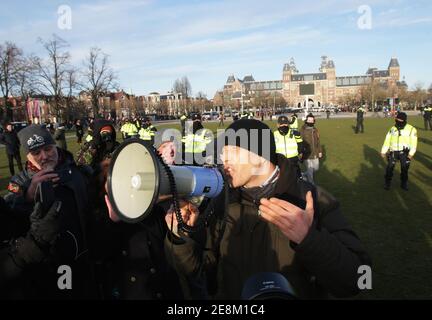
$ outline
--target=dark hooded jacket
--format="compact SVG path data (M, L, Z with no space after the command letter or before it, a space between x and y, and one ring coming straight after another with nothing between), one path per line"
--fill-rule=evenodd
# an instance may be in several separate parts
M98 170L97 166L105 159L109 159L119 144L116 140L116 132L112 122L105 120L96 120L93 124L93 139L90 141L85 143L78 153L77 156L77 164L85 164L91 166L94 170ZM104 126L109 126L112 130L111 137L111 141L107 142L102 139L100 131Z
M88 248L88 228L90 208L89 203L88 187L91 172L89 168L79 167L75 164L72 154L62 149L57 149L59 154L59 162L54 170L64 173L58 185L54 189L54 198L62 202L62 207L60 213L60 233L55 245L47 255L47 259L36 265L26 267L18 285L12 283L11 288L17 289L16 298L50 299L65 298L85 298L93 296L94 292L92 276L93 272L89 261ZM13 237L24 236L29 225L28 220L35 204L26 201L26 193L33 175L38 171L27 162L25 170L11 178L10 184L14 187L9 189L9 193L5 196L5 200L10 210L6 219L12 222L14 226L14 233L8 235ZM60 291L57 286L58 275L56 268L61 265L69 265L73 270L73 290ZM27 221L25 225L19 221Z
M263 220L257 214L260 199L251 199L239 189L227 189L208 209L214 211L208 223L208 228L202 234L194 234L192 238L187 237L177 238L169 234L165 242L165 250L169 251L168 257L172 257L171 263L176 266L179 272L189 281L191 294L195 296L205 294L221 299L240 299L244 282L251 276L260 272L278 272L285 276L293 287L298 297L302 299L317 299L327 298L330 294L337 297L346 297L354 295L359 291L357 286L359 266L371 264L370 260L359 239L343 216L338 202L327 192L296 177L295 169L283 155L278 155L277 163L280 168L280 175L271 196L286 200L299 207L305 208L306 193L311 190L314 200L314 220L309 232L300 244L293 243L274 225ZM207 292L203 291L206 286Z
M2 133L0 133L0 144L4 144L6 148L6 151L8 155L14 155L19 152L20 144L17 134L15 130L10 131L12 132L5 131Z

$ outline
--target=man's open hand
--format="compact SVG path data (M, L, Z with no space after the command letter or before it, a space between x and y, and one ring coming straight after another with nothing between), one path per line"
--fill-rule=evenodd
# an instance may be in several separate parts
M275 198L265 199L261 199L261 204L259 208L261 215L263 219L272 223L277 226L287 238L298 244L301 243L307 234L312 223L314 215L314 211L313 198L311 192L309 191L306 196L306 207L304 210L286 201Z

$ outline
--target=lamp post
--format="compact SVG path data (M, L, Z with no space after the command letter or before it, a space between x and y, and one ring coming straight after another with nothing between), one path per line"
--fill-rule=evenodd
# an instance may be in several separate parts
M244 112L244 98L243 87L243 83L241 86L241 114L245 113Z

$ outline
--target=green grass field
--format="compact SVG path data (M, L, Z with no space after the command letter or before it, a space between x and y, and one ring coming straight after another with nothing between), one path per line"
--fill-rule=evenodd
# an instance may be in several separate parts
M391 192L383 189L385 162L380 156L380 151L386 132L393 123L392 119L365 118L365 134L353 134L354 119L317 119L317 125L321 133L321 141L325 151L325 156L316 177L316 182L331 192L340 202L344 213L365 245L373 260L373 289L362 293L356 298L363 299L432 299L432 135L432 131L424 131L422 117L410 117L409 122L418 128L419 141L418 150L412 163L409 174L409 192L399 189L399 177L400 169L397 165ZM0 156L0 189L5 190L9 176L7 161L3 149ZM78 147L72 140L68 140L69 149L75 152ZM217 123L204 124L208 129L217 130ZM161 125L157 128L168 127L180 127L177 125ZM268 124L274 129L276 122Z

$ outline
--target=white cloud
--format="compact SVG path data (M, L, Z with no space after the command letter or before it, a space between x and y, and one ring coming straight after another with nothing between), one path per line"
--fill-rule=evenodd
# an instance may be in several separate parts
M110 61L126 85L131 86L136 83L142 83L142 77L171 83L175 78L184 75L212 75L220 77L236 70L253 70L260 65L271 66L277 64L273 59L282 52L296 51L296 47L316 43L317 49L335 43L335 47L340 46L341 40L349 40L340 25L336 26L332 19L337 18L338 23L346 21L352 25L357 16L358 5L366 4L364 0L292 1L281 0L267 1L239 0L208 1L178 2L166 6L162 2L146 0L135 0L117 1L111 0L85 4L70 4L72 11L72 31L61 31L57 29L57 8L52 4L46 14L29 21L7 24L0 22L0 39L9 39L14 41L28 52L42 50L36 41L39 36L46 38L55 32L71 43L70 51L73 63L80 66L90 47L99 46L106 53L110 55ZM427 24L431 22L432 18L423 16L421 12L412 12L403 0L377 0L370 4L374 13L383 8L380 14L374 15L374 28L383 28Z

